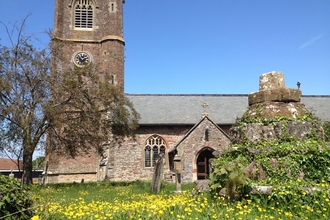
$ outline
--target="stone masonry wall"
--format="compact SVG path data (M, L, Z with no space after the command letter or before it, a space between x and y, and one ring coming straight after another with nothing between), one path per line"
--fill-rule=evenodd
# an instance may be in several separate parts
M54 35L62 38L69 39L82 39L92 41L99 41L103 39L107 36L123 36L123 0L109 0L95 1L94 16L93 25L93 29L84 31L79 29L80 30L75 30L73 26L73 21L74 5L70 4L75 1L69 0L56 0L55 11L54 31ZM114 4L114 9L112 12L112 4Z
M151 179L153 174L153 168L144 168L144 152L145 142L151 135L156 134L162 137L166 143L166 153L193 127L186 124L186 126L142 126L137 129L136 134L136 142L129 138L113 147L111 150L109 163L108 176L111 181L130 181L140 179ZM82 178L85 181L97 181L97 173L101 158L97 152L91 150L86 153L82 152L73 159L62 150L57 151L47 154L47 159L49 163L49 172L52 174L48 176L48 182L80 182ZM228 146L229 141L226 136L217 130L212 123L207 125L210 127L210 141L206 143L203 139L205 124L197 128L198 132L192 134L184 144L187 149L184 156L185 166L191 170L184 175L187 181L192 181L192 171L196 158L196 153L204 147L209 147L215 150ZM169 171L169 162L166 154L166 160L165 171Z
M182 182L192 182L197 180L197 165L196 167L197 158L202 149L219 150L227 148L231 142L227 136L216 126L208 120L205 120L195 128L195 130L177 147L178 153L181 157L181 161L183 165ZM205 129L207 126L209 129L209 141L205 141Z
M46 155L46 160L48 163L48 172L49 176L47 178L46 182L78 182L82 180L80 179L85 179L85 181L96 181L96 175L100 159L99 154L95 150L91 149L87 150L87 152L83 151L77 152L77 155L75 157L71 157L64 149L57 149L51 151L51 153L49 149Z
M93 173L89 174L69 174L51 175L51 174L47 176L46 184L47 183L60 183L66 182L74 183L72 182L81 183L82 181L87 182L94 182L97 180L96 175L96 173Z
M300 89L285 88L284 75L282 72L273 72L262 74L259 79L259 91L249 94L248 98L249 102L249 107L242 117L241 121L241 125L236 126L231 128L229 132L233 143L240 143L246 140L253 143L283 138L284 135L289 135L298 140L306 140L311 135L314 126L318 126L314 129L321 130L321 125L314 125L311 122L301 121L301 118L306 117L311 117L311 113L306 108L300 101L302 93ZM283 119L288 120L287 124L283 124ZM269 121L263 125L261 122L266 122ZM322 133L317 135L322 136ZM281 119L281 122L277 121Z
M73 67L72 59L75 53L81 51L87 52L91 55L93 63L97 63L105 73L115 76L115 84L124 91L124 50L123 27L123 22L122 18L123 12L123 0L99 1L95 1L96 5L94 9L94 13L93 28L89 30L75 29L73 23L74 6L72 4L71 6L72 0L56 0L54 30L52 38L52 46L55 56L53 56L53 63L56 67L57 70L65 71ZM112 9L112 4L114 5L113 10Z
M108 174L111 180L125 180L127 181L139 179L151 179L153 174L153 168L144 168L144 152L145 142L151 135L156 134L160 136L165 140L166 144L166 152L188 131L191 126L171 126L167 127L163 126L155 127L140 127L136 132L136 141L128 140L121 144L115 147L114 151L115 159L113 164L110 168ZM166 153L166 164L164 167L165 170L169 170L169 163L168 158Z

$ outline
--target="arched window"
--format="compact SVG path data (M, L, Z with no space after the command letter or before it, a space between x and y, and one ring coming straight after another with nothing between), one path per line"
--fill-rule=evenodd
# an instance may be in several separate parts
M144 149L144 153L145 167L153 167L155 164L159 154L161 153L165 154L166 151L165 142L161 137L157 135L153 135L147 139L146 144Z
M77 0L75 1L74 10L74 27L77 28L88 29L92 29L93 27L93 14L94 8L93 1L91 0Z

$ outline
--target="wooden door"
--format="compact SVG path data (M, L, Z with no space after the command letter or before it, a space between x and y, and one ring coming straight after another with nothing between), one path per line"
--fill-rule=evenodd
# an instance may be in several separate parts
M206 149L200 153L197 159L197 178L198 180L203 179L208 179L210 173L209 172L209 159L214 157L211 151L207 149Z
M208 162L206 157L204 157L202 161L198 161L197 164L197 177L198 181L200 179L207 179L208 175Z

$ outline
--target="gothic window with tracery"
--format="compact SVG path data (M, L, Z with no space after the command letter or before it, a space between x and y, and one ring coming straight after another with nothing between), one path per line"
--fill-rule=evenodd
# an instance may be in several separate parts
M144 153L145 167L154 167L155 164L159 154L161 153L165 154L166 150L166 146L165 142L161 137L157 135L154 135L147 139L146 144L144 149Z
M74 8L74 27L76 28L89 29L93 28L93 14L94 8L93 1L91 0L76 0Z

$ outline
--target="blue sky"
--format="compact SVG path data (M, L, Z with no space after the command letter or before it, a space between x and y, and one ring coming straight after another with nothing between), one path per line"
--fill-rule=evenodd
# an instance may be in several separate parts
M330 95L330 0L324 0L215 0L200 1L195 0L126 0L124 7L124 38L126 42L125 53L125 93L168 94L248 94L259 90L259 75L271 71L282 71L285 76L286 87L296 88L297 81L301 81L301 88L304 95ZM26 33L36 33L53 28L54 0L0 0L0 21L6 23L18 21L24 18L27 14L32 13L27 22ZM50 39L44 34L37 34L45 45ZM4 27L0 26L0 38L5 39Z

